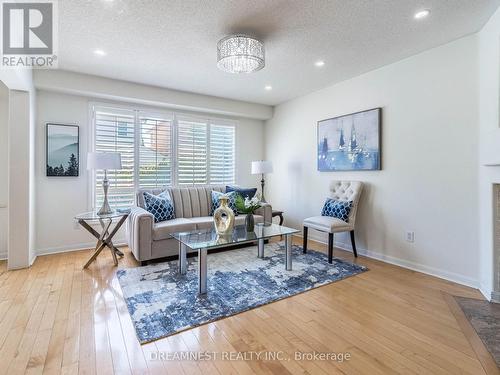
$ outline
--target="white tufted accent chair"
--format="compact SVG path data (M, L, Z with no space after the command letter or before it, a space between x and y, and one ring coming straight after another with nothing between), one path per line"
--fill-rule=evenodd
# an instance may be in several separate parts
M333 199L353 202L347 223L337 218L326 216L317 216L306 218L303 222L303 252L307 253L307 245L308 227L320 231L325 232L329 234L328 249L328 261L332 264L333 256L333 247L334 233L349 231L353 250L354 256L357 257L354 234L356 216L359 201L363 187L363 183L358 181L332 181L330 184L330 189L329 197Z

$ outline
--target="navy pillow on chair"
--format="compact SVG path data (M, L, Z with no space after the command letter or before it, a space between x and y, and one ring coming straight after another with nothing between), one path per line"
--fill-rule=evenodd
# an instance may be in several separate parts
M172 200L168 191L165 191L156 196L147 192L143 193L146 209L149 212L153 214L155 223L156 223L168 220L175 219L174 206Z
M322 210L321 215L324 216L328 216L337 218L343 221L348 222L349 214L351 210L353 202L351 201L343 201L327 198Z
M245 198L247 198L252 199L255 195L257 191L257 188L243 188L235 186L226 186L226 193L232 192L233 191L239 194Z

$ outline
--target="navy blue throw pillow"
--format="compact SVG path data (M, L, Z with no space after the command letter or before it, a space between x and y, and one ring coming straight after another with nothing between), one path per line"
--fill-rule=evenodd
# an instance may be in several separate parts
M348 222L349 215L352 207L352 201L343 201L327 198L322 210L321 215L324 216L328 216L337 218L345 222Z
M168 191L165 191L156 196L147 192L143 193L146 209L149 212L153 214L155 223L156 223L168 220L175 219L175 215L173 202Z
M255 195L257 191L257 188L243 188L235 186L226 186L226 193L233 192L233 191L237 193L243 197L244 198L252 199Z

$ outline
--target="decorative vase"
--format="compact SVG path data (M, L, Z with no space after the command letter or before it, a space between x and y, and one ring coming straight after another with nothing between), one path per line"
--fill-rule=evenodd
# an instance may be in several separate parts
M247 213L245 220L246 231L249 232L253 232L254 230L255 224L254 217L252 213L248 214Z
M234 226L235 216L234 212L232 210L228 205L228 197L223 196L219 198L220 204L219 208L216 209L214 213L213 218L217 234L224 235L232 232Z

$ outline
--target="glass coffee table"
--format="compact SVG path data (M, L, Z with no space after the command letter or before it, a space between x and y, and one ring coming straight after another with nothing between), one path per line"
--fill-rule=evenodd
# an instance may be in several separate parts
M187 260L186 258L188 250L198 251L198 277L199 281L198 290L200 294L207 294L207 251L210 249L215 249L247 243L258 242L258 252L257 257L264 258L264 243L266 239L277 236L285 236L285 266L286 270L292 270L292 258L291 254L292 244L292 234L298 233L298 230L274 224L256 224L253 232L246 232L245 226L235 226L233 232L225 236L218 235L214 228L184 232L173 233L171 236L179 241L179 274L185 274L187 270Z

